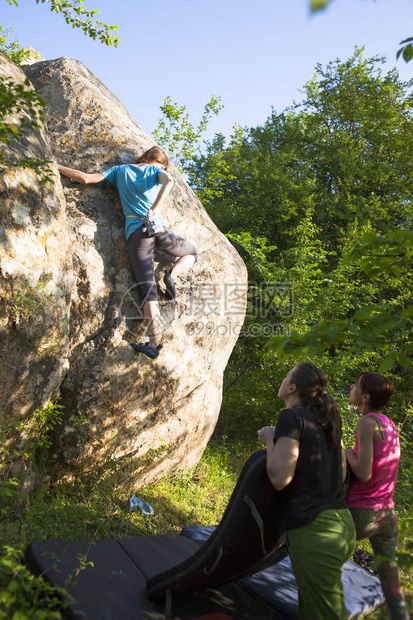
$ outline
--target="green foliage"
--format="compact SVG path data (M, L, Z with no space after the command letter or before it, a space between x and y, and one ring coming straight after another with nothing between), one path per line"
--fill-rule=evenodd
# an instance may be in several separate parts
M215 134L213 140L204 142L204 153L200 152L189 162L185 166L189 183L205 206L212 210L219 199L227 198L227 209L231 212L231 197L228 190L231 185L237 181L237 177L233 171L233 166L240 152L244 137L244 129L234 124L233 132L230 136L227 145L225 137L221 134Z
M34 313L38 310L40 303L39 299L37 297L29 296L23 291L19 290L13 292L13 297L14 301L11 307L12 310L15 315L30 315Z
M296 331L286 337L276 336L268 344L282 360L291 357L314 356L321 356L332 347L353 346L359 349L380 350L385 354L378 369L382 372L388 372L396 363L406 370L413 362L413 344L410 337L413 312L413 305L410 294L413 274L412 269L413 235L410 231L399 230L385 235L377 235L370 231L361 236L353 245L343 260L344 264L356 263L373 283L380 278L386 278L395 292L399 288L397 298L359 307L348 317L340 319L327 318L319 321L306 330ZM406 297L405 284L409 284Z
M344 259L347 263L356 262L359 264L361 270L370 278L379 278L385 276L389 276L398 278L412 266L413 252L413 232L409 230L401 229L389 232L383 235L378 235L371 231L364 233L361 237L356 240Z
M331 0L310 0L311 11L314 12L325 8L329 2Z
M13 31L12 29L5 29L0 24L0 51L7 55L15 64L19 65L23 64L30 54L28 50L21 48L17 40L11 41L8 39Z
M54 295L46 291L44 282L40 280L35 283L24 277L21 276L14 279L12 292L4 294L4 300L6 303L6 309L10 319L17 325L21 324L24 320L25 324L37 323L37 329L31 331L30 339L35 344L40 342L44 335L44 325L41 324L40 317L46 318L50 310L56 301ZM65 338L67 327L66 321L61 327L58 333L58 342L52 345L47 349L42 349L43 353L54 348L63 346L62 342Z
M107 25L100 21L95 19L95 16L100 13L98 10L90 10L85 7L83 0L73 0L70 2L66 0L36 0L37 4L48 2L50 5L50 11L62 14L66 23L72 26L72 28L79 28L88 36L94 40L98 39L101 42L109 46L117 47L120 42L119 38L109 33L118 31L118 27L114 25ZM18 0L6 0L11 5L18 6Z
M413 572L413 519L407 519L399 521L399 534L402 544L399 549L397 561L399 566L407 571Z
M401 55L407 64L413 57L413 37L410 37L400 42L401 47L398 51L396 55L397 60Z
M13 417L3 415L0 427L0 461L2 465L2 475L0 481L0 494L5 498L13 498L19 490L16 486L22 481L16 476L10 477L9 473L15 461L27 467L35 467L44 466L48 449L52 446L51 433L60 425L64 412L62 405L49 401L45 407L38 407L32 412L27 420L23 421L19 420L19 416ZM21 452L15 447L17 438L21 434L25 439L25 452Z
M202 135L206 130L212 115L218 115L223 106L220 102L220 98L213 96L205 106L202 118L196 128L189 120L189 115L186 111L186 107L173 103L170 97L166 97L163 104L160 108L163 115L159 121L157 127L153 133L155 140L167 151L178 167L181 172L185 172L185 166L192 158L196 152Z
M15 478L8 478L5 480L0 480L0 504L3 508L15 498L18 493L18 480ZM4 441L4 436L0 434L0 444ZM0 447L0 453L2 450L0 445Z
M41 577L34 577L25 565L22 552L8 545L0 550L0 620L23 620L29 618L35 620L59 620L63 617L60 612L62 608L62 597L67 593L61 589L54 588L45 580Z
M364 60L361 49L356 49L354 56L345 62L329 63L325 69L318 65L315 78L306 85L306 99L297 107L304 112L303 122L308 144L303 146L312 161L313 180L315 184L318 208L323 210L324 217L319 219L321 225L335 213L338 225L344 227L352 215L360 220L368 218L375 229L380 230L402 225L410 215L408 202L412 192L408 171L412 147L411 140L400 134L411 130L412 116L411 82L401 83L396 72L392 71L383 76L380 66L384 60L377 57Z
M27 619L42 620L61 620L63 611L67 608L68 595L80 572L88 567L94 567L93 562L87 560L90 547L94 544L92 540L86 554L78 554L78 565L67 579L64 588L52 587L42 575L35 577L28 569L24 563L24 557L20 549L7 545L0 549L0 620L23 620Z
M64 410L63 406L58 403L53 403L50 400L44 408L36 408L31 418L29 429L25 429L28 436L32 438L33 448L36 449L49 448L52 444L50 437L51 432L60 424L63 416Z
M27 168L32 170L39 175L43 184L55 182L52 168L50 166L51 162L47 160L29 157L23 157L11 159L4 151L0 151L0 173L4 173L7 169L18 168Z
M44 183L53 181L51 177L52 172L49 166L50 162L28 157L21 158L11 155L14 142L19 140L30 130L39 130L43 127L45 120L43 108L44 104L42 100L32 87L28 79L22 84L15 83L12 79L0 77L0 143L10 148L7 150L0 150L0 172L4 172L7 167L18 167L22 166L30 168L41 174Z
M263 126L246 130L227 146L220 136L207 145L206 153L196 156L188 167L188 178L216 223L225 232L248 232L274 241L281 253L296 243L296 228L309 211L313 211L313 221L327 250L339 251L350 227L356 219L364 225L368 223L379 233L401 226L411 218L411 198L413 191L413 179L410 172L413 153L411 84L400 82L395 71L382 75L381 58L363 59L362 50L357 49L353 57L346 61L329 63L325 69L318 64L315 77L305 85L303 101L279 114L274 110ZM213 181L217 167L221 171L215 190ZM204 189L211 189L209 196Z
M411 451L413 443L413 408L407 396L403 395L404 403L401 399L400 411L397 411L398 405L392 407L391 411L391 415L399 419L398 428L400 437L401 455L398 474L398 478L394 497L396 505L398 509L399 521L408 521L413 519L412 509L413 503L413 487L411 482L413 478L413 461ZM413 533L410 522L410 533L407 529L403 530L405 539L411 541L413 537Z
M161 439L159 447L150 449L138 460L145 462L153 462L156 460L167 456L168 452L169 445L162 439ZM121 463L118 463L120 467L125 466Z

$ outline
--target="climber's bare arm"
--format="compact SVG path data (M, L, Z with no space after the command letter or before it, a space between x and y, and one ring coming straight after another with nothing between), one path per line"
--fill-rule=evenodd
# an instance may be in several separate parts
M152 206L148 212L148 216L154 216L155 214L160 212L161 207L170 191L174 183L173 179L169 173L163 170L159 174L159 181L163 184Z
M104 175L100 173L86 173L57 164L58 170L62 175L67 177L76 182L84 184L91 184L98 183L105 179Z

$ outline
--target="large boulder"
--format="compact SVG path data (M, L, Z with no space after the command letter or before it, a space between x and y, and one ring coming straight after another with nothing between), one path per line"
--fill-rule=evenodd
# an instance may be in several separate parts
M189 469L197 463L216 424L221 402L223 372L244 319L247 279L245 265L227 239L217 229L179 172L171 167L175 183L163 213L172 229L197 245L200 261L177 282L177 300L167 301L160 292L163 350L155 362L134 352L129 343L145 338L137 287L129 267L120 202L114 190L98 186L82 186L67 180L42 185L30 171L13 172L7 188L7 205L2 206L0 249L2 285L6 293L1 313L3 358L10 372L1 409L9 414L30 410L59 394L64 408L63 424L54 438L55 471L77 472L79 468L96 472L127 465L132 480L144 484L178 469ZM89 172L96 172L115 164L131 162L154 143L141 129L114 95L79 62L64 58L25 66L27 76L46 103L47 131L40 156ZM13 309L16 275L25 280L40 300L41 313L17 316ZM156 256L156 272L160 280L172 257ZM41 336L32 336L33 324L41 326ZM10 63L8 69L13 75L19 71ZM48 384L41 378L47 370ZM27 376L21 377L23 367Z
M11 414L14 422L28 423L34 406L42 407L58 396L60 385L68 368L70 299L73 284L72 269L72 237L66 214L65 198L56 168L52 166L52 182L42 183L42 177L29 168L9 167L0 176L0 413L2 425L10 421ZM13 161L23 157L52 160L53 156L46 132L32 128L22 140L6 149L8 158ZM4 54L0 54L0 79L5 83L10 80L21 88L33 91L23 71L11 62ZM23 433L18 443L22 450L25 446ZM6 122L17 124L17 119L10 115Z

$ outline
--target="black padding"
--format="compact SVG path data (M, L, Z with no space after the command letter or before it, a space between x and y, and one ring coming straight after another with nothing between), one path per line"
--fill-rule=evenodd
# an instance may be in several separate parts
M286 556L284 510L289 494L288 489L278 493L271 484L266 471L266 450L260 450L251 455L246 461L221 522L200 549L192 556L170 569L147 580L147 590L151 599L156 600L163 599L167 590L173 595L223 584L254 573L268 567Z
M185 536L198 543L199 546L203 545L208 539L215 530L217 526L184 526L180 533L181 536Z
M286 557L274 566L242 580L241 584L249 590L254 593L268 604L285 620L298 620L298 593L297 584L292 569L289 557Z
M54 587L68 587L70 606L67 615L73 618L93 620L137 620L138 616L135 610L149 610L154 607L148 599L145 589L145 576L124 551L116 540L102 540L91 544L84 541L46 541L31 542L25 553L27 563L36 575L43 574ZM93 567L89 565L77 572L80 565L79 556L86 558L86 562L93 562Z
M69 606L63 613L64 617L74 620L166 620L167 616L165 604L150 601L147 596L145 575L171 565L172 558L175 562L185 558L199 547L196 543L181 536L150 536L116 541L97 540L90 547L87 541L34 541L26 550L26 561L36 575L42 574L55 587L65 587L74 576L74 582L69 588ZM214 613L226 614L237 620L249 620L257 614L260 620L272 620L276 617L272 609L235 584L229 584L218 589L207 589L172 600L171 617L175 620L190 620ZM79 555L94 563L94 567L88 566L76 574L79 567Z
M165 605L149 600L147 589L153 599L163 599L168 588L172 594L187 593L185 597L177 597L172 600L172 617L176 620L191 620L213 612L225 613L236 620L292 618L297 614L297 589L288 559L281 561L286 556L284 510L288 497L288 490L279 493L273 489L266 473L266 452L262 450L255 453L246 461L221 522L217 527L184 528L181 536L150 536L119 540L101 540L90 543L83 541L33 541L26 550L26 561L36 576L41 574L55 587L69 588L69 606L64 616L80 620L165 620ZM343 569L343 580L346 604L351 614L369 611L383 600L378 580L350 562ZM258 601L232 581L255 574L241 582L249 591L262 598ZM86 567L80 570L80 561L86 561ZM263 599L272 607L268 608Z
M119 540L118 542L130 558L139 568L147 579L157 574L162 570L168 570L179 562L183 561L192 555L199 549L199 545L191 539L173 535L158 535L156 536L149 536Z

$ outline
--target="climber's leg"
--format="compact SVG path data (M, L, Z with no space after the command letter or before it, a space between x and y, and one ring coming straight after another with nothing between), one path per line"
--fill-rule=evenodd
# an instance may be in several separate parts
M159 306L157 301L148 301L143 307L144 316L146 320L147 324L147 334L149 338L149 343L152 348L157 348L159 344L160 322L161 324Z
M157 295L157 290L154 269L154 262L153 257L155 242L153 237L149 237L140 227L132 233L128 240L128 246L131 265L136 281L139 285L143 308L144 317L147 327L148 343L130 344L134 349L154 359L158 356L160 347L159 342L160 325L161 321Z
M166 253L179 258L175 263L171 271L164 276L164 281L166 289L166 296L170 299L175 298L175 287L174 278L188 270L198 259L198 252L195 245L176 235L168 228L164 226L164 233L155 238L156 248Z
M155 237L148 237L146 233L142 231L142 226L131 234L128 240L128 246L130 261L133 273L135 277L136 281L139 285L143 305L150 301L157 301L157 291L154 268L154 259Z

